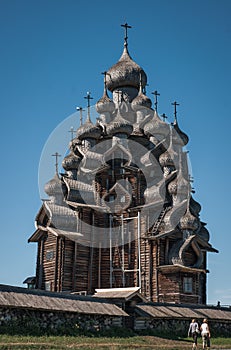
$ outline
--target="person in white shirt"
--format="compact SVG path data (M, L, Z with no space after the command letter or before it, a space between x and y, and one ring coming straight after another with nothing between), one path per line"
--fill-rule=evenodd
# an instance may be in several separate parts
M211 335L210 334L210 330L208 324L208 320L206 319L204 319L202 324L200 328L201 332L202 339L203 345L203 349L210 349L210 339Z
M195 319L192 319L192 323L191 321L188 331L188 336L192 336L193 340L193 344L192 349L197 349L197 340L199 332L199 328L198 324Z

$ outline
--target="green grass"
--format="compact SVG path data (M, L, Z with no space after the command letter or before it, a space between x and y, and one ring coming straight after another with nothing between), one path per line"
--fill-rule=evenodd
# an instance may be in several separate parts
M0 349L9 350L22 349L20 350L36 349L42 350L70 349L74 350L77 349L86 350L88 349L109 350L119 349L123 350L132 349L140 349L177 350L191 349L192 340L188 338L169 339L155 336L147 335L120 337L119 334L115 337L97 337L75 336L77 337L69 336L39 336L41 337L29 336L0 335ZM212 338L211 341L212 344L211 349L231 349L231 338ZM199 349L202 349L201 339L199 339Z

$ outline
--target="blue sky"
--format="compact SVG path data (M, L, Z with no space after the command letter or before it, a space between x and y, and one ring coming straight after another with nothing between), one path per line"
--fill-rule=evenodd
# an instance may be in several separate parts
M41 203L38 182L39 163L44 146L56 127L70 116L76 129L78 122L75 106L86 106L85 94L90 90L96 104L103 91L103 77L100 73L118 61L123 49L123 31L120 25L126 21L133 27L129 33L129 50L132 57L145 71L148 77L147 95L152 98L151 91L158 89L160 93L158 112L168 114L171 123L173 112L171 102L177 100L180 104L178 111L178 118L181 129L189 135L190 141L187 147L192 166L195 192L194 198L202 205L201 219L206 222L211 235L210 241L220 254L208 253L208 304L216 304L219 299L222 304L231 304L230 252L231 234L228 222L230 215L230 137L231 123L229 113L230 109L231 61L231 0L167 0L127 1L119 0L115 2L71 0L0 0L0 41L1 49L0 62L1 164L1 190L0 283L22 286L23 279L35 273L36 244L28 244L27 240L34 230L34 220ZM51 156L47 167L48 177L54 173L54 160ZM67 130L65 135L60 135L60 144L70 137ZM59 151L59 145L54 145L52 152Z

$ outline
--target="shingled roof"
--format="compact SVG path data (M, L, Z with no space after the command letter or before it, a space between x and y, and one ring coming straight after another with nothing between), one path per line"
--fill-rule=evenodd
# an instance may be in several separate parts
M100 289L96 289L96 295L95 293L93 297L102 298L110 300L120 299L126 301L127 301L134 297L138 297L141 301L145 302L146 300L140 293L140 287L130 287L126 288L118 288Z
M221 308L204 306L191 305L193 306L187 305L179 305L163 304L145 303L147 304L142 303L137 305L135 309L140 316L158 318L185 318L183 319L192 318L198 318L196 319L208 318L211 320L216 320L231 321L231 308Z
M56 293L38 290L30 290L25 288L5 285L0 284L0 307L20 308L29 309L35 309L39 310L69 312L93 315L93 314L113 316L129 316L123 310L114 304L106 301L94 298L90 296L83 296L60 293Z

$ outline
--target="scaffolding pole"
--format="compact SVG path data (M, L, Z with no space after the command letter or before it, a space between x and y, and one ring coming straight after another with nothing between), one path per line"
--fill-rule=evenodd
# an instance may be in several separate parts
M122 231L121 233L122 237L121 235L122 243L122 284L124 288L125 286L125 276L124 269L125 271L124 265L124 261L125 263L124 258L124 222L123 213L121 216L121 231Z
M109 244L110 248L109 246L110 252L110 288L112 288L112 275L113 271L112 260L112 216L110 213L109 218Z

